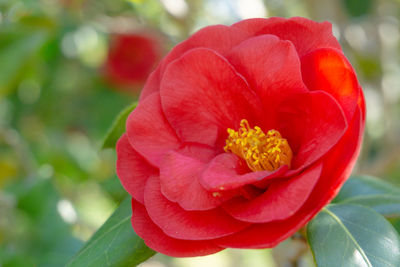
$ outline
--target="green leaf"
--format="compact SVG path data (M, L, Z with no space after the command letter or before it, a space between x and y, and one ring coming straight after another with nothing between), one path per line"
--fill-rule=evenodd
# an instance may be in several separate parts
M144 261L156 253L144 244L143 240L134 233L131 223L131 203L130 198L126 198L118 208L99 230L94 235L86 244L73 258L67 265L68 267L77 266L93 266L97 267L104 266L135 266Z
M135 102L120 112L113 123L105 137L102 143L101 149L110 148L115 148L115 146L118 140L121 136L126 130L125 124L128 117L131 112L136 108L137 104L137 102Z
M363 266L370 267L376 266L383 267L395 267L400 266L400 239L396 231L388 221L378 213L369 208L357 205L343 204L334 204L326 207L309 223L307 230L308 240L318 267L339 267L344 266L348 267L352 266L357 267Z
M380 179L368 176L354 176L347 181L334 201L336 203L358 204L360 205L367 206L388 217L400 217L400 189Z

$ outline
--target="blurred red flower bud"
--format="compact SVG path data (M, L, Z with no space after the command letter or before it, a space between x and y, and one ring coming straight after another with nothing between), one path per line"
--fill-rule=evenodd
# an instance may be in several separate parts
M147 78L158 62L162 55L162 45L160 39L154 35L141 33L135 34L112 34L108 54L104 68L105 76L109 82L119 87L129 90L135 89L139 90L140 88L145 82Z

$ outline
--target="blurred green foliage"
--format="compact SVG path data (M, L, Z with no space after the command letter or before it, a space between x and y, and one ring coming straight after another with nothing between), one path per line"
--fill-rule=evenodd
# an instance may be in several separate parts
M400 2L395 0L366 1L346 0L341 1L321 0L191 0L181 1L133 0L0 0L0 266L63 266L102 224L126 195L115 174L115 153L112 149L100 150L104 137L117 114L136 100L139 92L128 93L105 81L102 75L102 67L107 53L109 34L116 30L132 31L149 29L163 35L167 50L201 27L215 23L231 24L238 20L254 16L304 16L319 21L328 20L333 23L335 33L356 70L366 95L368 110L367 128L362 155L356 171L386 178L400 185L400 31ZM304 248L304 244L293 239L286 242L272 252L266 251L256 257L250 252L231 251L218 254L228 262L218 266L231 266L235 263L273 266L273 259L280 264L302 264L309 267L311 255ZM163 266L185 266L185 260L157 256L154 260ZM294 255L290 260L280 255L289 251ZM398 230L399 221L394 221ZM211 257L210 262L219 261ZM175 6L170 3L182 3Z
M28 265L24 261L29 260L36 265L45 266L55 266L67 261L72 253L76 252L77 247L81 246L82 242L71 235L71 231L70 227L61 217L57 210L57 205L61 199L50 180L42 180L31 187L16 193L18 197L18 202L16 208L18 209L20 218L9 218L13 221L9 234L13 237L12 241L8 243L5 249L4 262L5 266L13 266L14 262L21 262L23 267ZM15 248L23 248L22 251L15 251Z
M349 15L354 17L358 17L366 15L371 11L372 6L374 2L373 0L343 0L344 6L345 6L345 10L349 13Z

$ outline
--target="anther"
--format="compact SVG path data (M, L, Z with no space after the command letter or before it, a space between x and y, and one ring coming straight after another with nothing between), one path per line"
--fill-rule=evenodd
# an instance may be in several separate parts
M243 119L240 123L240 128L236 131L229 128L227 129L228 135L224 149L227 152L231 152L237 155L244 160L245 160L249 168L254 171L268 170L273 171L277 169L282 165L286 165L290 168L291 161L293 154L287 140L283 138L279 132L275 130L270 130L265 134L260 127L256 126L251 129L247 120Z

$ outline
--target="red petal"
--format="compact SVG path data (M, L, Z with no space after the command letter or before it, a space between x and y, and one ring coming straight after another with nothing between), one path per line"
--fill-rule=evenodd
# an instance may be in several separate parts
M201 241L196 241L175 239L168 236L157 226L150 219L144 206L132 199L132 207L133 211L132 216L132 224L136 234L142 238L148 247L156 251L172 257L188 257L209 255L223 250L224 249L216 245L211 240Z
M185 156L177 152L171 151L165 157L160 167L160 176L161 190L164 196L173 202L177 202L184 210L206 210L215 208L222 202L223 198L213 196L213 193L206 190L204 188L199 182L199 177L201 173L207 165L204 163L194 158Z
M202 47L211 49L223 55L224 55L234 46L244 40L247 36L247 34L238 29L223 25L214 25L203 28L195 33L186 40L174 47L171 51L161 62L154 74L150 83L143 88L140 99L143 99L159 88L160 82L168 65L173 61L177 59L189 50Z
M197 143L184 143L182 147L175 151L185 156L193 158L200 161L204 163L207 163L211 161L218 153L215 148L210 146L204 145Z
M357 108L351 126L342 139L331 151L324 160L324 167L322 172L321 179L316 188L319 190L315 192L314 195L322 198L323 192L331 192L329 202L337 193L342 185L350 175L360 151L362 141L364 126L364 122L362 119L362 112L360 108Z
M132 148L129 142L126 134L123 134L117 143L116 149L117 155L117 159L116 168L117 174L122 184L126 191L138 201L143 204L144 202L144 190L148 177L157 173L157 170L153 167L140 155Z
M241 119L245 118L253 125L260 120L262 110L260 102L254 92L249 89L247 83L240 77L226 60L215 52L208 49L199 48L193 49L177 60L170 64L161 83L160 91L162 106L168 120L183 142L197 142L215 147L216 142L221 151L227 135L226 128L238 128Z
M160 101L159 93L154 93L139 103L137 107L130 115L127 120L127 124L126 125L128 138L133 147L149 161L153 165L158 166L163 155L169 150L178 148L180 144L178 139L175 133L165 118L164 114L162 113Z
M301 58L303 78L305 83L310 90L322 90L333 96L340 104L349 122L352 118L357 105L360 89L356 76L352 67L348 61L341 52L335 49L324 48L316 50L306 55Z
M263 223L285 219L293 215L296 211L300 209L309 196L320 176L322 168L321 164L306 170L296 177L289 178L288 180L272 182L265 193L255 199L249 200L242 198L236 198L224 205L225 210L235 218L239 220L257 223Z
M159 91L160 79L160 68L158 68L150 74L141 92L140 97L140 101L142 101L148 96L154 93Z
M243 20L231 26L234 28L241 29L242 31L246 31L250 36L254 36L266 34L270 34L275 35L282 40L288 40L292 42L296 48L297 52L301 56L313 50L320 48L332 48L341 49L340 45L336 39L332 34L332 25L328 22L319 23L305 18L297 17L288 19L273 17L275 18L261 19L262 18Z
M222 153L215 157L209 164L207 168L203 173L200 180L201 184L209 191L230 190L236 189L245 185L256 183L280 177L287 171L287 166L283 166L274 172L266 171L249 172L247 165L237 156L231 153Z
M213 25L201 29L194 34L186 40L174 47L160 65L162 75L166 70L166 69L171 62L180 57L187 52L192 49L199 48L207 48L216 52L219 54L224 55L231 50L231 48L238 44L244 40L248 37L246 33L238 29L223 25Z
M193 240L213 239L231 234L243 229L249 224L235 220L220 208L204 211L184 211L179 205L168 200L161 194L159 178L155 176L151 176L148 180L145 190L145 205L148 213L153 222L157 225L169 236L180 239Z
M261 99L268 119L275 112L276 108L282 100L293 94L298 93L309 92L303 83L302 79L300 63L297 53L292 43L288 41L281 41L276 36L270 35L261 35L244 41L230 51L227 57L230 63L234 66L237 71L245 77L251 88L255 90Z
M254 224L248 228L242 231L232 235L215 240L215 243L222 247L227 248L244 248L253 249L268 248L272 248L279 244L279 243L295 233L297 231L305 224L306 220L301 221L299 225L299 221L289 220L285 220L283 221L276 221L268 223L260 224ZM311 217L307 217L308 220Z
M323 168L321 176L311 195L301 209L294 215L290 218L286 220L262 224L255 224L238 233L214 241L222 247L245 248L268 248L273 247L296 232L302 227L326 205L336 196L341 186L349 176L353 168L359 152L362 139L362 132L361 130L363 123L360 117L360 109L357 109L354 117L346 133L340 141L329 153L323 163Z
M333 97L322 91L315 91L305 94L299 94L294 96L283 103L278 111L279 124L278 129L281 133L283 137L287 139L295 155L292 161L292 169L298 169L312 163L328 152L340 139L346 131L347 125L343 112L337 102Z

